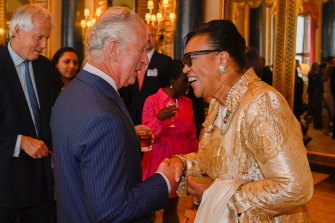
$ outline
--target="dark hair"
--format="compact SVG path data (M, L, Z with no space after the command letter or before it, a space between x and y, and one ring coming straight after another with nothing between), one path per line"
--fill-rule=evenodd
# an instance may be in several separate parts
M327 56L326 59L326 63L331 63L334 57L332 56Z
M78 53L71 47L63 47L61 48L56 52L51 60L53 67L56 68L56 65L61 57L62 57L65 52L74 52L78 57Z
M309 72L308 71L308 75L312 74L318 71L319 71L319 64L315 62L316 63L313 63Z
M51 79L54 90L55 88L56 95L58 95L63 87L64 87L64 84L62 80L61 79L61 75L57 68L56 69L56 64L58 63L60 58L62 57L65 52L74 52L78 57L78 53L71 47L62 47L56 52L51 60L52 66L52 70Z
M259 55L259 53L257 49L252 47L248 47L245 51L245 55L247 67L253 67L254 70L258 77L260 77L262 76L263 68L263 63Z
M326 63L321 63L319 66L320 71L321 70L327 67L328 64Z
M201 25L197 30L186 35L184 39L184 46L195 36L206 34L209 38L209 42L213 49L217 49L223 51L227 51L230 55L236 62L241 68L246 68L244 53L246 46L245 40L242 36L238 31L236 27L231 21L227 20L213 20L209 22Z
M160 83L161 87L168 87L170 84L172 80L177 80L182 73L183 75L183 69L184 65L181 60L174 59L168 64L167 69L164 70L164 72L162 72L160 79Z

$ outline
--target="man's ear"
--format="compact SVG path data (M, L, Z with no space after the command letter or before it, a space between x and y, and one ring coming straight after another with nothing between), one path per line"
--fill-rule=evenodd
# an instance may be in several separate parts
M16 37L20 36L20 34L22 31L22 30L19 25L17 25L14 27L14 31L13 36L17 36Z
M222 51L222 53L221 51L219 55L220 57L220 65L227 66L229 62L230 56L228 52L226 51Z
M112 60L113 62L117 62L119 54L120 49L118 48L120 48L120 44L118 40L112 39L113 40L109 40L107 44L107 49L108 55Z

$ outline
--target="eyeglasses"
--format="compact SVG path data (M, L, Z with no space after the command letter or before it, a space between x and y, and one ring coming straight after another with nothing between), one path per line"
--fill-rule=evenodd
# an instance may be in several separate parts
M221 52L222 50L217 49L215 50L205 50L189 52L184 54L182 60L184 64L185 65L189 67L193 66L192 65L192 60L191 56L197 55L201 55L208 54L215 52Z

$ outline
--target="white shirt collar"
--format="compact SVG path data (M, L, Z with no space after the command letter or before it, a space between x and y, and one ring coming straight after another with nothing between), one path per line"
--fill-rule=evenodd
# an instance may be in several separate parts
M154 53L154 49L151 50L151 51L147 53L148 59L150 63L150 61Z
M11 45L11 40L8 44L8 50L11 57L15 66L16 67L24 62L24 59L17 54L12 48Z
M118 91L117 86L115 82L112 77L111 77L99 69L88 63L86 63L83 69L84 70L85 70L91 73L100 77L110 84L116 91L117 93Z

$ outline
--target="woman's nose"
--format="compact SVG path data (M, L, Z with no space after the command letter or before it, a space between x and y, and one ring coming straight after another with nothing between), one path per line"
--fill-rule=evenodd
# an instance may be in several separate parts
M190 71L190 67L186 65L184 65L183 72L183 73L187 73L186 74Z

